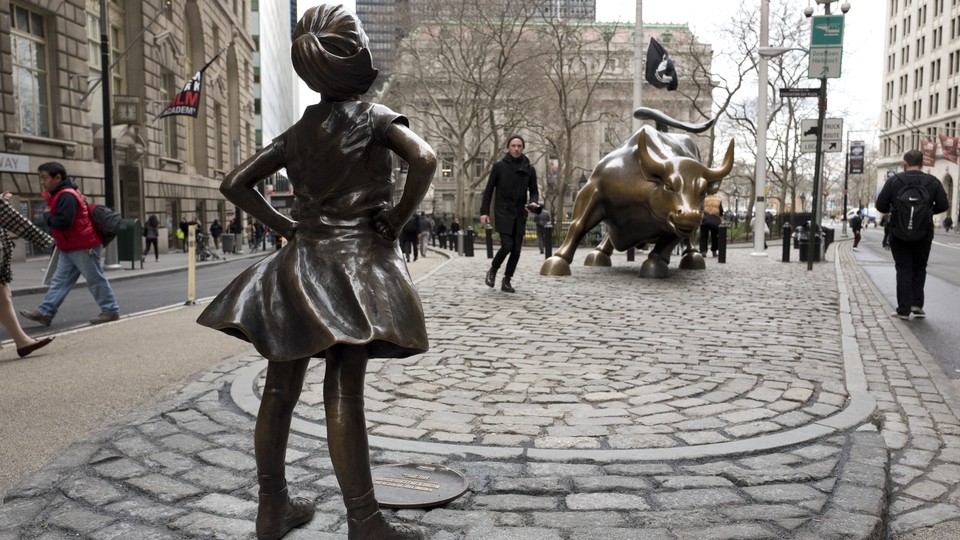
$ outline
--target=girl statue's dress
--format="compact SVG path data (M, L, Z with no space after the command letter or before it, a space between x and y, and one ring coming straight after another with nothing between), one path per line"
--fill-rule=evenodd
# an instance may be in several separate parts
M322 103L307 108L301 120L272 143L287 170L299 207L299 226L288 245L245 271L217 296L198 319L199 323L250 341L265 359L280 361L322 356L334 344L364 345L369 357L403 357L424 352L428 345L422 309L397 243L384 240L372 226L372 217L390 205L393 193L391 152L381 143L385 129L395 122L407 125L406 118L381 105L357 101Z

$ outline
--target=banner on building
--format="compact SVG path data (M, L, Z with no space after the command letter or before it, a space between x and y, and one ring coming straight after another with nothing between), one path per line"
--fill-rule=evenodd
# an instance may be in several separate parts
M944 134L940 134L939 137L942 149L942 154L943 158L955 164L958 164L958 137L952 137Z
M678 86L677 76L674 64L665 48L655 39L651 37L646 55L645 80L657 88L665 88L669 91L676 90Z
M849 174L864 174L864 154L865 150L864 141L849 141L848 160L848 170Z
M209 61L185 84L180 92L172 98L168 105L161 113L158 118L163 118L169 116L182 115L197 118L201 95L202 77L204 72L220 55L224 49L219 52Z
M923 166L931 167L935 164L936 156L937 142L932 140L924 139L920 142L920 149L923 156Z

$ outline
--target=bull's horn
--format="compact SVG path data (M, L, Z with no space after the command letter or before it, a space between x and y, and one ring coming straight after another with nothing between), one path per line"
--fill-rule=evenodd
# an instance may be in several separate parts
M732 169L734 161L734 140L731 140L722 162L718 168L706 169L703 177L709 181L721 180L727 176Z
M651 156L648 150L645 128L641 128L638 140L638 148L639 160L641 165L641 169L654 176L661 178L666 175L665 164Z

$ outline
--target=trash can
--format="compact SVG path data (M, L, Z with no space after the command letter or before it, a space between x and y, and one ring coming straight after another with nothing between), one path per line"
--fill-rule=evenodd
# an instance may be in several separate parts
M808 256L810 237L810 225L808 221L807 225L798 227L796 237L799 250L799 262L808 262ZM813 234L814 250L813 261L816 262L822 260L825 250L824 232L817 231Z
M121 219L120 227L116 236L118 260L137 262L141 261L143 254L142 228L138 219Z
M235 236L236 235L232 234L225 233L220 236L221 245L223 253L235 253Z
M835 238L835 229L828 227L822 227L823 234L824 238L824 252L829 246L829 245L833 243Z

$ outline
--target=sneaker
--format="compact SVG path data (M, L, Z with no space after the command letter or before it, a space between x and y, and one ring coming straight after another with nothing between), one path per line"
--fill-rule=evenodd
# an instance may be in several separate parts
M52 318L46 316L37 310L22 310L18 313L24 317L28 319L36 322L44 326L49 326L52 322Z
M916 318L925 318L925 314L924 310L920 307L913 306L915 307L911 307L911 314Z
M857 251L858 251L860 250L856 247L853 247L852 250L856 252Z
M102 313L88 321L93 325L101 324L105 323L119 320L120 316L119 313Z
M910 314L902 314L898 312L895 311L895 312L891 314L891 316L904 320L910 320Z

